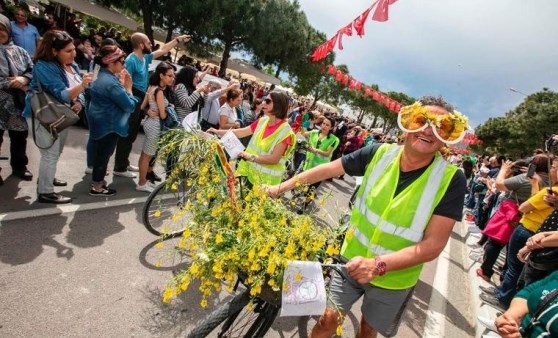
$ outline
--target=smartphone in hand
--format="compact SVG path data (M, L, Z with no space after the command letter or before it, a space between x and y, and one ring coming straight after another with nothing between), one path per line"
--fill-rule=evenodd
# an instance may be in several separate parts
M528 167L526 177L528 178L532 178L534 175L536 171L536 165L532 163L530 163Z

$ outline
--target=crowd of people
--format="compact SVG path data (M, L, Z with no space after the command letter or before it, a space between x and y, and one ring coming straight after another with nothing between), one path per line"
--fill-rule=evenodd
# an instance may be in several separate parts
M26 91L40 88L79 114L85 114L90 132L87 144L87 174L92 174L89 195L105 197L117 194L105 181L110 158L114 155L113 175L137 179L136 190L150 193L162 179L153 169L160 136L169 128L179 128L181 120L194 113L203 131L223 135L230 130L245 144L246 150L239 154L238 174L246 177L250 185L266 185L270 195L275 196L293 188L298 180L316 189L324 179L342 179L345 174L364 177L352 211L350 236L344 237L343 254L348 260L349 284L336 279L332 302L313 330L313 337L330 336L339 323L338 310L347 311L358 298L365 294L360 330L366 336L374 336L376 331L390 337L396 333L402 310L409 299L424 263L437 257L448 240L455 222L462 220L462 205L466 208L466 220L475 223L484 233L477 246L483 246L482 266L476 271L479 277L489 282L494 278L496 260L506 246L506 263L500 272L500 286L483 288L482 300L505 311L495 321L478 319L506 337L515 337L521 327L537 332L558 332L554 318L558 310L555 303L543 316L535 311L546 295L558 277L556 270L529 258L545 248L558 246L557 219L558 194L556 165L548 165L555 159L539 149L527 160L511 160L501 156L464 156L444 151L446 145L461 141L467 126L466 120L441 98L424 97L414 105L403 108L398 119L399 127L407 133L400 138L370 130L335 112L309 109L310 104L269 87L233 79L226 87L215 81L202 82L205 76L218 70L186 58L178 61L183 67L177 72L174 64L166 59L173 48L190 40L190 36L182 35L154 49L146 34L134 33L127 40L115 29L98 29L83 38L76 29L61 30L54 17L48 29L40 33L26 22L27 12L18 8L12 21L0 14L0 119L0 142L6 130L10 138L10 162L14 176L30 182L35 175L28 170L27 139L31 130L40 153L37 200L43 203L70 203L72 199L54 191L68 183L56 177L56 168L69 132L64 129L56 138L34 120ZM286 167L297 145L297 134L307 139L305 158L299 163L302 173L282 184ZM130 154L142 123L145 135L138 164L130 163ZM431 116L451 122L451 130L444 130ZM149 66L157 57L165 59L150 74ZM401 213L402 207L412 212ZM425 117L416 121L417 114Z
M556 206L558 206L557 186L558 179L555 156L540 149L536 149L531 157L524 159L510 159L503 156L453 156L454 160L462 166L469 180L467 198L465 202L465 221L475 224L482 232L482 237L474 245L472 257L477 259L482 263L476 271L477 276L491 285L480 285L482 302L502 311L497 318L478 317L478 321L488 329L500 333L503 337L536 336L545 332L557 332L558 325L553 318L558 314L558 310L555 299L550 299L543 315L535 313L537 308L554 288L558 267L558 256L550 257L557 246L558 227ZM542 255L551 259L541 262L537 255ZM504 257L502 266L497 264L500 254ZM529 333L521 333L520 329L529 326Z

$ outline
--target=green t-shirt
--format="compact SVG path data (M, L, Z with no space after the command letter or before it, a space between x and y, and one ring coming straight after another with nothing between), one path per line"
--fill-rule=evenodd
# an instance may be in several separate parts
M541 301L547 294L558 288L558 271L556 271L545 278L529 285L517 293L515 297L518 298L526 299L529 311L522 321L521 326L525 328L528 324ZM557 297L547 305L538 319L539 324L535 324L525 337L558 337L558 297ZM548 335L543 335L545 333Z

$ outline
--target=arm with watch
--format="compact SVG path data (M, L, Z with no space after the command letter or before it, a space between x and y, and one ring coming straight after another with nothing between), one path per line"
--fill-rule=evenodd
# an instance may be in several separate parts
M350 276L360 283L363 284L371 282L376 276L380 276L391 271L399 270L422 264L437 258L444 248L451 234L454 225L456 221L454 219L438 215L432 215L425 231L423 239L414 245L405 248L398 251L369 258L359 257L361 256L354 257L346 264L347 270Z

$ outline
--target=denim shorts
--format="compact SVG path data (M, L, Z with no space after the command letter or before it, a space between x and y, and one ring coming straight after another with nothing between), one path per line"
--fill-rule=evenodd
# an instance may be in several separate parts
M378 287L369 283L365 284L360 284L347 275L345 282L336 272L333 276L330 284L332 296L329 301L328 307L339 310L344 314L349 312L352 306L359 298L363 296L363 302L361 308L362 315L368 324L385 337L392 337L396 335L402 315L405 309L407 302L411 299L413 288L401 290L391 290Z

